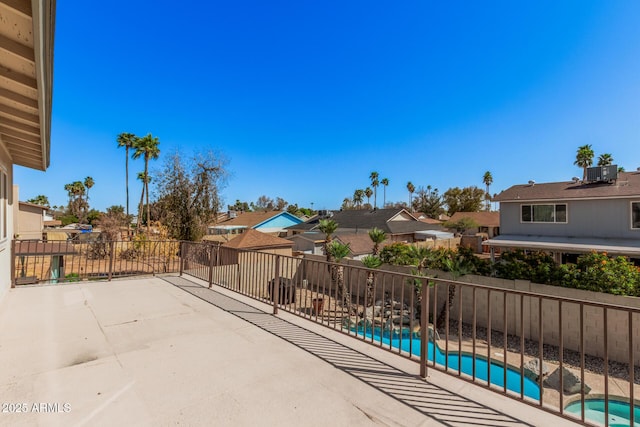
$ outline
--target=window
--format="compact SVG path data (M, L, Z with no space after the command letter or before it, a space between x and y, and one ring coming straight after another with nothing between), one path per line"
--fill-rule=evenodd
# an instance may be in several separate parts
M631 228L634 229L640 229L640 202L632 202L631 205Z
M538 204L536 205L521 205L521 222L552 223L567 223L567 204Z

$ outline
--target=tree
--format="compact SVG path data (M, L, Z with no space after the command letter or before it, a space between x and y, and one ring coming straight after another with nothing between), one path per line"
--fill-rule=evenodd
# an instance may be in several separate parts
M105 213L102 213L96 223L100 227L105 238L105 240L112 241L121 239L121 229L128 226L130 223L131 219L130 215L125 214L124 210L125 208L119 205L115 205L107 208Z
M389 184L389 182L388 178L383 178L380 182L383 186L383 208L387 207L386 206L386 188Z
M274 203L273 199L270 198L265 195L261 195L257 200L254 206L255 206L257 210L261 210L266 212L274 209Z
M347 197L345 198L344 198L341 206L341 210L350 210L354 208L354 204L353 200Z
M136 159L142 156L145 162L144 177L147 177L144 181L143 192L146 196L147 218L150 218L149 211L149 192L148 185L149 181L148 164L151 159L155 160L159 157L160 151L158 147L160 142L157 137L153 137L150 133L141 138L136 138L133 147L135 150L133 154L133 159ZM150 221L147 221L147 235L150 231ZM139 212L139 216L141 216L143 212Z
M379 245L385 241L387 237L386 233L382 230L375 227L368 232L369 236L373 243L373 249L372 251L373 255L378 255L379 251Z
M332 273L331 276L337 291L337 299L342 300L342 306L350 311L351 311L351 296L347 286L345 285L344 276L344 266L339 263L349 254L350 250L349 244L344 244L333 239L326 247L328 255L334 260L335 264L330 265Z
M27 203L30 203L39 205L47 207L51 207L47 196L43 195L37 195L37 196L31 199L27 200Z
M138 207L138 214L136 222L136 228L138 231L142 223L143 213L145 190L151 180L151 178L144 172L139 172L136 178L142 182L142 189L140 201ZM149 218L147 215L147 219Z
M69 202L68 209L70 214L76 217L81 224L86 222L88 209L89 205L85 197L86 193L86 189L82 181L75 181L65 185L64 188L68 192Z
M583 181L586 181L587 175L587 168L592 166L593 162L594 152L591 145L587 144L579 147L577 151L576 158L573 165L583 168Z
M373 192L370 187L368 187L364 190L364 194L367 198L367 203L370 207L370 198L373 194Z
M436 219L443 213L445 212L443 199L437 189L432 190L431 186L427 186L427 190L421 187L417 191L413 206L418 212L422 212L427 216L431 218Z
M475 186L467 187L461 189L458 187L451 188L444 193L444 201L448 208L447 214L451 216L456 212L477 212L481 210L483 204L483 200L486 192Z
M288 205L289 203L285 200L283 198L277 197L276 200L275 204L275 208L277 211L281 211L285 209Z
M409 199L409 208L413 213L413 208L412 204L413 200L413 194L415 190L415 188L414 184L410 181L409 181L406 186L410 196Z
M362 204L365 193L364 190L360 189L356 189L354 192L353 199L353 203L356 208L359 208Z
M613 164L613 160L614 160L611 154L609 153L604 153L599 156L597 166L608 166Z
M368 307L373 305L374 301L374 292L375 274L373 270L378 268L383 264L380 258L374 255L366 255L362 260L363 265L367 268L372 270L367 272L366 291L366 306Z
M232 211L245 212L251 212L250 205L246 202L242 202L238 199L237 198L234 205L228 205L228 210Z
M167 228L170 237L180 240L194 241L199 239L205 234L207 226L215 220L222 204L220 193L226 183L226 179L228 174L226 169L227 161L222 155L213 152L199 153L188 159L183 158L176 152L166 159L162 169L157 175L154 186L158 199L159 210L161 214L161 221Z
M448 221L443 224L446 228L450 229L454 229L459 234L463 233L465 230L470 229L477 228L479 225L472 219L468 217L464 217L457 221Z
M370 173L371 185L373 187L374 195L374 209L378 208L377 207L377 187L378 187L380 183L378 177L379 179L379 175L378 172L374 171Z
M486 186L486 210L489 211L491 210L490 199L491 201L490 194L490 186L493 182L493 178L491 173L488 171L484 173L483 178L483 182Z
M120 133L117 138L118 147L125 147L125 162L126 196L126 215L129 215L129 185L128 171L129 149L132 148L137 138L134 134L130 133Z
M325 234L325 242L323 247L326 257L327 261L330 262L333 260L329 251L328 250L328 246L332 240L332 236L338 228L338 224L334 220L328 219L322 219L319 221L318 230Z
M86 196L87 202L89 199L89 190L93 187L95 183L92 177L91 176L87 176L84 181L84 185L86 188Z

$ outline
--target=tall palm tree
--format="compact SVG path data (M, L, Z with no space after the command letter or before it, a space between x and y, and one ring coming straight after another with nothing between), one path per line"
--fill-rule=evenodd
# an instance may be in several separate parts
M332 257L328 250L328 246L332 240L332 236L338 228L338 224L334 220L330 219L321 219L318 226L318 230L325 234L325 238L324 249L323 247L328 262L332 262Z
M613 164L613 158L611 154L609 153L604 153L599 156L597 166L608 166Z
M389 184L389 182L388 178L383 178L380 182L383 186L383 208L387 207L386 206L386 188Z
M362 260L363 265L370 270L367 275L366 286L366 306L369 307L373 305L374 301L374 292L375 274L373 270L379 268L382 264L382 260L378 256L372 255L366 255Z
M490 186L493 182L493 178L491 173L488 171L484 173L483 178L483 182L486 186L486 199L487 201L486 206L486 210L489 211L491 210L490 201Z
M370 207L370 198L373 194L373 192L370 187L367 187L364 191L364 193L367 198L367 203Z
M356 207L356 208L360 208L362 204L364 195L364 190L360 189L358 189L354 191L353 202Z
M413 185L411 181L409 181L406 186L407 189L410 195L409 202L409 206L410 212L413 212L413 207L412 202L413 198L412 195L413 194L415 190L415 186Z
M139 230L141 223L142 216L144 204L145 187L151 179L143 172L139 172L137 175L137 179L141 181L143 185L142 186L142 191L140 201L138 207L138 212L136 226L136 230ZM147 219L148 222L148 216Z
M126 184L126 214L129 215L129 188L128 169L129 149L133 147L134 143L137 138L134 134L130 133L121 133L117 138L118 147L125 147L126 160L125 164Z
M93 187L95 183L92 177L91 176L87 176L84 181L84 185L86 188L86 199L89 200L89 190Z
M377 207L377 188L379 185L379 176L378 172L374 171L370 173L371 185L373 187L374 195L374 209L378 208Z
M336 240L332 240L327 246L327 253L331 255L335 263L336 264L331 265L332 275L332 280L336 286L337 296L342 302L342 307L351 312L351 296L348 287L344 282L344 266L339 263L349 254L350 250L349 244L344 244Z
M579 167L583 168L583 182L586 181L587 175L587 168L592 166L593 162L594 152L590 143L585 145L581 146L577 149L576 159L573 163Z
M382 230L375 227L368 232L369 236L372 241L374 246L373 247L372 254L374 255L378 255L379 251L379 245L386 240L386 235L385 231Z
M148 184L149 182L148 165L150 159L158 159L160 152L158 146L160 142L157 137L153 137L149 132L145 137L137 138L133 147L135 150L133 154L133 158L136 159L142 156L144 157L145 165L144 173L145 179L143 192L146 196L147 232L149 235L150 229L150 224L149 193Z

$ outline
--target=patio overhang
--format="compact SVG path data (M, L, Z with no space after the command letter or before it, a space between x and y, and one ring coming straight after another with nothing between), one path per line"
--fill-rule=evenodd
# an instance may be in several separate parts
M0 0L0 15L3 21L0 27L0 146L3 146L14 164L42 171L46 170L50 162L50 139L53 73L53 49L55 26L55 0Z
M614 255L624 255L632 257L640 257L640 240L636 239L616 239L589 237L583 238L574 237L552 236L517 235L501 235L491 239L481 243L492 248L511 248L542 251L573 253L605 252Z

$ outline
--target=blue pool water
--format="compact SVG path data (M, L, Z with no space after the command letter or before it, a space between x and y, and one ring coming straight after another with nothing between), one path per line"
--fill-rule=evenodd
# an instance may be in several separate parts
M357 334L373 340L388 345L390 344L393 348L399 348L416 356L420 356L420 339L407 334L400 335L394 334L390 339L388 331L382 334L379 328L375 328L373 332L369 330L365 331L358 329ZM428 361L434 361L434 347L436 363L444 366L446 360L449 368L457 370L461 362L460 369L462 373L473 376L474 359L472 355L462 354L451 352L447 355L441 348L429 340L428 345ZM507 389L519 394L521 390L521 376L520 371L507 368ZM491 384L504 388L504 367L495 363L491 363L490 368ZM535 400L540 400L540 393L539 384L525 376L524 381L524 395ZM475 376L486 382L489 376L488 363L484 358L476 356L475 361Z
M630 407L628 402L617 400L609 398L609 427L630 426ZM603 398L585 398L585 419L598 423L605 424L605 402ZM565 412L580 417L581 415L581 400L576 400L565 407ZM640 406L634 406L634 426L640 426Z

